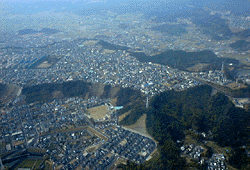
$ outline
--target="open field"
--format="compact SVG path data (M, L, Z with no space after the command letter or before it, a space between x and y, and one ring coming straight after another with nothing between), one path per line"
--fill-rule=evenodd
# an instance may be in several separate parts
M231 83L227 85L225 85L233 90L235 90L243 88L247 88L247 86L240 83L236 84L238 83L232 82L234 83Z
M200 64L197 64L191 67L187 68L188 71L200 71L204 70L208 65L209 67L209 64L202 63L198 63Z
M141 133L146 135L150 136L146 130L146 116L148 115L144 114L143 113L143 117L142 115L135 124L129 126L125 126L125 127Z
M109 111L107 110L107 106L103 105L102 106L92 107L94 108L87 109L87 111L93 119L98 120L98 119L102 119Z
M105 49L101 52L104 54L111 54L115 52L115 50L111 50Z
M98 41L96 40L90 40L83 42L82 45L87 46L92 46L96 45Z
M47 62L49 61L44 61L43 63L38 66L38 68L47 68L51 66L52 65Z
M41 164L43 160L42 159L36 160L31 159L27 159L25 160L19 164L19 166L14 169L16 170L20 168L26 168L35 169L33 170L39 169L39 165Z

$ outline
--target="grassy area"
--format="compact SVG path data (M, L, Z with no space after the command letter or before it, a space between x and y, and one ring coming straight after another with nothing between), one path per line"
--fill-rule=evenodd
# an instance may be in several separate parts
M42 159L36 160L27 159L23 161L14 169L17 170L19 168L29 168L33 170L38 170L40 166L40 164L41 164L43 160Z
M213 149L213 152L217 154L218 153L223 153L226 157L227 160L230 155L230 153L232 149L233 148L227 147L222 147L218 146L216 142L210 141L209 142L208 140L207 145Z
M150 136L147 131L146 128L146 116L148 115L144 114L138 119L138 121L134 124L129 126L125 126L125 127L136 131L146 135Z
M233 90L235 90L243 88L247 88L247 86L241 83L236 84L236 82L232 82L234 83L231 83L227 85L226 86Z
M131 113L131 109L130 111L126 112L120 116L119 117L119 122L123 120L125 117Z

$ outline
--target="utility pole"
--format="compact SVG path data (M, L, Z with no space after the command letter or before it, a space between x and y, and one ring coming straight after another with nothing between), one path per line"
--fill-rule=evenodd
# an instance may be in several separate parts
M224 60L222 63L221 72L224 73Z
M4 170L4 166L0 157L0 170Z
M147 95L146 107L147 109L149 105L148 97Z

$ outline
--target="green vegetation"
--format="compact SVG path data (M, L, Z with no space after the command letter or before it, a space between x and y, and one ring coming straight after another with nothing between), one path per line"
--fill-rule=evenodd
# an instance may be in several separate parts
M172 50L168 50L168 51L162 53L151 57L152 56L147 56L143 53L134 53L136 52L130 53L134 56L141 62L151 62L159 64L167 65L173 68L182 69L180 70L185 70L190 67L192 67L198 63L202 63L209 64L207 68L208 70L213 69L220 69L221 67L222 62L228 63L232 63L236 65L240 62L239 61L234 59L226 58L220 58L215 55L212 51L208 50L206 50L198 52L186 52L181 50L177 51Z
M84 96L87 94L90 88L91 84L83 81L68 81L70 82L58 83L49 83L37 85L29 87L25 87L23 90L23 92L26 96L26 100L28 103L32 103L36 101L42 101L42 102L50 100L54 98L52 92L57 91L61 91L65 97Z
M132 125L137 122L138 119L144 114L146 114L147 110L145 107L145 103L141 102L138 102L136 103L131 106L131 105L126 108L123 109L125 110L121 113L124 113L128 111L127 108L132 112L126 116L120 123L122 125L123 125L127 126Z
M77 80L79 81L71 81L60 83L49 83L32 86L24 87L22 92L25 96L26 94L26 102L31 103L38 101L43 102L59 97L54 95L54 92L61 92L63 97L73 97L80 96L84 98L87 96L90 97L92 93L95 96L99 96L102 98L116 98L117 96L117 100L116 104L120 106L125 106L130 105L135 102L135 101L140 100L142 95L140 91L129 88L113 87L109 85L104 86L104 87L99 90L97 89L97 85L83 81Z
M248 125L247 125L250 118L250 113L240 108L236 108L230 100L224 94L218 93L211 97L212 86L203 85L180 92L170 91L164 92L157 96L152 100L151 111L148 115L147 127L150 134L158 141L162 143L167 139L163 134L168 133L170 137L174 140L183 138L183 129L187 129L191 128L200 132L205 132L212 130L214 136L214 140L221 146L227 146L238 147L246 143L249 136L247 129Z
M188 33L186 29L185 30L184 26L179 24L180 25L174 25L166 24L162 24L164 25L160 25L158 26L152 27L152 30L157 31L161 31L159 32L166 33L168 35L174 35L179 36L183 34L187 34Z
M42 159L38 160L30 159L26 159L20 163L15 169L17 170L19 168L28 168L32 169L37 170L39 169L39 165L44 161Z
M0 83L0 108L4 106L4 104L2 100L1 99L4 94L5 91L7 87L6 86L6 85Z
M250 159L250 158L248 155L247 157L246 150L243 148L237 148L233 151L233 155L232 155L229 160L230 164L239 169L241 169L245 170L250 169L250 163L249 165Z
M212 87L207 85L202 85L183 91L178 92L174 91L166 91L154 97L151 101L150 106L147 111L147 115L146 124L148 133L158 142L160 155L141 165L130 164L121 168L125 169L129 168L134 169L183 169L192 167L201 169L205 167L200 167L193 162L187 164L184 159L180 157L179 145L177 147L175 141L184 139L185 136L184 131L190 129L196 130L198 132L205 132L212 131L213 136L212 140L222 147L229 146L235 151L230 158L230 164L235 167L247 167L249 159L246 155L246 153L238 149L243 145L249 146L250 128L250 113L240 108L236 108L234 105L224 94L220 93L211 96ZM139 117L140 108L130 113L130 117ZM211 156L212 148L207 147L208 149L206 153L204 153L207 157ZM195 140L202 141L198 136Z
M136 101L140 101L138 100L142 99L142 93L138 90L134 90L130 88L122 88L117 92L116 97L117 95L117 100L116 104L119 106L125 106L125 105L134 103Z
M233 34L229 27L228 23L227 25L227 20L221 18L220 15L203 15L202 17L198 17L195 21L194 23L200 27L202 31L202 33L212 36L214 40L220 40L227 39L233 36Z
M241 51L248 51L250 48L250 42L248 42L244 40L239 40L235 42L231 44L230 43L230 47L236 50Z
M236 33L234 34L240 38L244 38L242 39L250 37L250 29L246 29L246 30L238 32L239 33Z

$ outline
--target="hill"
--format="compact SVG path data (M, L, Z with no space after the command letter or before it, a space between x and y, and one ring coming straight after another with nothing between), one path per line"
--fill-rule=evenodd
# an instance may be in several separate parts
M230 47L236 50L241 51L248 51L250 48L250 42L248 42L244 40L239 40L235 42L231 44L230 43Z
M181 157L177 142L175 141L184 139L185 135L184 131L191 129L197 132L206 132L211 131L213 136L211 140L215 142L220 146L224 147L225 146L231 147L233 150L229 159L229 163L236 168L243 168L248 166L248 162L250 159L246 157L245 151L240 147L244 145L249 147L250 127L249 123L250 119L250 112L240 108L236 108L232 102L224 94L218 93L211 96L212 87L207 85L202 85L179 92L173 91L166 91L152 98L150 106L146 111L147 115L146 123L147 127L147 132L158 142L160 155L159 155L142 165L137 165L130 163L126 166L120 166L124 169L155 169L157 166L157 169L182 169L189 168L190 164ZM202 138L196 138L201 142ZM134 111L134 116L137 114Z
M97 83L90 83L83 81L67 81L69 82L57 83L43 84L32 86L30 86L23 88L23 94L26 95L26 102L31 103L38 101L44 102L55 98L69 97L73 97L78 96L85 98L89 98L92 96L96 96L100 98L109 98L113 99L116 98L116 104L124 106L132 104L134 101L139 100L142 96L141 92L139 91L128 88L114 87Z
M203 33L209 35L213 37L213 39L218 40L228 39L232 37L233 35L232 31L230 29L228 23L227 25L227 20L221 18L220 15L216 14L217 15L208 15L204 16L201 18L199 17L194 20L195 24L201 28L202 32Z
M164 52L157 55L151 56L147 56L146 54L142 53L138 53L132 52L131 54L137 58L140 62L151 62L159 64L167 65L173 68L181 69L182 70L187 71L187 68L191 67L199 63L209 64L207 68L204 69L209 70L212 68L215 69L220 69L221 67L222 62L228 63L232 63L236 65L239 64L239 61L235 59L225 58L220 58L211 51L210 50L206 50L198 52L187 52L180 50L176 51L172 50L169 50Z
M246 29L246 30L241 31L237 33L235 33L235 37L236 36L243 39L250 37L250 29Z

